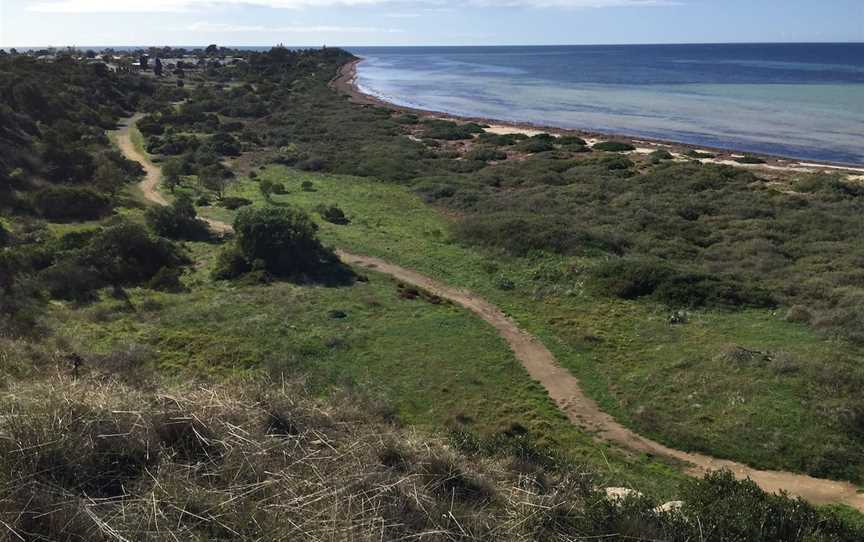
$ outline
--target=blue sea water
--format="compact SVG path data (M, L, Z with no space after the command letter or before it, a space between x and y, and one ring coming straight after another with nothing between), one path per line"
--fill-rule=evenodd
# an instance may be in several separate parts
M767 44L479 47L356 47L348 49L365 60L358 66L358 84L364 91L401 105L456 114L670 140L686 143L785 156L799 159L864 164L864 43L844 44Z

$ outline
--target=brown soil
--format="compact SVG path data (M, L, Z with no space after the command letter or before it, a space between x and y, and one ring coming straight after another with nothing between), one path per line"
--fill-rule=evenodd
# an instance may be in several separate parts
M404 268L374 257L354 254L339 249L338 255L346 263L363 266L388 275L431 294L460 305L473 312L495 328L508 344L530 375L544 387L551 398L571 422L595 434L599 438L638 452L669 458L687 463L686 473L698 477L711 470L728 469L739 478L752 478L764 491L775 492L784 491L817 504L842 503L864 512L864 494L859 494L856 486L850 483L820 479L788 472L757 470L736 462L714 458L706 455L676 450L639 435L617 422L612 416L602 411L597 404L582 391L579 380L567 370L559 366L553 354L535 337L522 329L496 306L468 291L448 286L413 270ZM139 185L146 198L157 204L166 205L167 201L157 190L161 175L160 169L134 147L129 136L129 126L141 116L135 115L122 127L118 136L118 145L126 157L140 163L148 174ZM231 232L231 226L221 221L206 220L215 231Z

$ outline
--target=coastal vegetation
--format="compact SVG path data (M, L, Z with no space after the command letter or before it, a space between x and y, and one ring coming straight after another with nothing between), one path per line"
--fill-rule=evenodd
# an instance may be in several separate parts
M174 79L107 72L71 61L44 67L24 57L0 57L0 116L0 176L0 401L8 415L0 419L0 519L10 532L50 540L283 538L568 540L581 537L681 540L860 540L861 518L843 507L818 508L719 472L699 481L684 477L674 463L597 441L569 422L483 320L433 294L392 280L372 268L349 268L337 259L335 248L376 255L476 292L497 305L546 344L603 408L627 425L666 444L772 468L860 482L864 478L861 333L861 189L840 175L784 175L633 152L630 144L592 146L577 136L490 134L481 124L435 119L352 103L327 86L350 55L338 49L299 51L277 48L265 53L236 52L245 62L215 65L179 90ZM105 131L136 111L145 111L130 137L162 167L164 206L147 205L134 185L144 171L115 150ZM609 485L639 488L621 500L603 491ZM233 224L233 235L209 231L206 220ZM684 501L680 511L656 508L672 498ZM49 113L31 103L63 104Z

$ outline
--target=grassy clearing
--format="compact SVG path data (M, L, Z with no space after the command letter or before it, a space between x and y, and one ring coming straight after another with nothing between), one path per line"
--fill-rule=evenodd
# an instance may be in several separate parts
M585 270L596 262L590 258L540 257L520 259L468 249L452 241L449 233L452 221L401 187L353 178L304 173L272 165L257 176L286 184L288 194L271 196L275 205L297 205L311 211L323 203L340 205L351 221L347 226L320 222L322 239L341 247L378 256L422 271L453 284L469 287L501 306L546 342L564 365L580 377L589 393L624 423L669 445L743 461L756 467L786 469L859 480L864 476L856 442L849 435L843 420L853 396L839 379L838 360L855 360L859 351L845 343L823 339L803 325L788 322L771 310L688 312L686 325L670 325L670 310L654 303L611 299L592 295L584 282ZM228 194L245 197L260 205L266 203L255 182L244 180L231 188ZM204 213L230 222L233 213L224 209L209 209ZM744 360L735 358L736 347L765 353ZM312 181L313 190L302 190L301 182Z
M541 387L531 380L493 329L468 312L448 304L435 305L421 299L401 299L396 284L385 276L369 272L369 282L341 288L294 285L282 282L259 286L241 286L209 280L209 271L218 246L199 243L187 243L197 265L185 278L189 293L167 294L140 289L129 290L132 307L109 297L84 309L67 306L54 308L55 325L79 351L92 351L95 357L133 350L151 352L157 371L181 379L204 374L216 379L265 371L275 375L305 375L307 388L323 395L344 387L367 397L384 398L400 422L431 430L465 430L488 436L498 435L522 426L538 444L563 452L568 458L609 474L619 481L664 497L673 495L679 476L672 468L643 457L625 457L619 452L596 444L563 417ZM346 317L333 317L340 310Z

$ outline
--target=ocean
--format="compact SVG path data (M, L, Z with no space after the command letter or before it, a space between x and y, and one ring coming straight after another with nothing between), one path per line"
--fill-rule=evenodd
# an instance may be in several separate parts
M396 104L447 113L666 140L808 160L864 165L864 43L844 44L747 44L691 45L435 47L347 47L365 60L358 66L358 85L363 91Z

